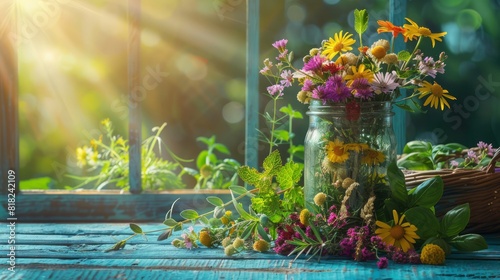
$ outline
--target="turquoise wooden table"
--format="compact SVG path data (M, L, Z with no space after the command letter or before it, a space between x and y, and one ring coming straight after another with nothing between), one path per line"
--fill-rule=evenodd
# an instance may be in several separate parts
M132 239L124 249L119 251L104 252L118 240L125 238L131 234L128 224L104 223L80 224L58 223L24 223L17 221L14 229L10 229L9 224L1 224L0 238L3 244L0 251L1 261L0 279L164 279L313 279L476 279L500 279L500 234L486 235L490 249L474 253L453 253L447 260L445 266L415 265L389 263L388 269L378 269L375 261L358 263L351 260L335 258L323 260L319 263L302 259L290 263L291 259L271 253L244 252L234 257L226 257L221 248L210 249L200 248L192 250L178 249L172 246L169 241L156 242L157 234L148 235L148 240L138 237ZM140 224L144 230L161 229L161 224ZM11 251L7 241L15 239L15 250ZM15 272L12 272L10 260L15 260ZM16 257L9 257L14 252Z

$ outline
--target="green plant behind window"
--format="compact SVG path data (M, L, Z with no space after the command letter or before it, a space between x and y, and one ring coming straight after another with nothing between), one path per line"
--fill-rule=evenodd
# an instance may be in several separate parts
M129 190L129 148L128 141L113 133L113 125L109 119L106 119L101 122L106 135L90 141L90 145L77 148L76 153L78 164L86 175L80 176L69 175L67 176L81 182L73 189L86 188L101 190L106 189L116 189ZM185 160L181 159L174 154L163 141L160 137L161 133L166 126L166 122L160 127L154 127L152 130L155 134L144 140L141 147L142 163L141 169L142 183L144 190L155 190L178 189L186 187L181 178L183 174L181 162L188 162ZM169 161L158 157L156 151L161 154L162 146L175 161Z

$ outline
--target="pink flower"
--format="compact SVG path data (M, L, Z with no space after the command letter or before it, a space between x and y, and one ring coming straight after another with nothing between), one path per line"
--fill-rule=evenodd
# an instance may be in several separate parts
M388 259L385 257L381 257L377 263L378 268L380 269L387 268L388 266Z

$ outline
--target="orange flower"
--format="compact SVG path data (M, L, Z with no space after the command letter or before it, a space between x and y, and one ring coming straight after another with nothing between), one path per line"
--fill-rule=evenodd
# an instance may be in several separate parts
M399 26L396 26L389 21L378 20L377 22L380 26L377 30L378 33L387 32L391 32L394 38L396 38L399 34L403 34L405 31L405 29Z

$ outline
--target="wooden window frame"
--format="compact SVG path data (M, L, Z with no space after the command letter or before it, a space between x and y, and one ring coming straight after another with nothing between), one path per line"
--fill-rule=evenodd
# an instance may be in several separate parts
M0 211L3 217L16 217L25 222L103 222L160 221L176 200L178 209L195 208L200 210L211 208L204 198L210 195L216 195L226 200L230 199L230 194L223 190L205 190L199 191L187 190L152 193L142 193L140 148L141 144L141 106L134 98L130 98L129 107L129 125L130 163L129 167L130 193L124 194L112 191L31 191L19 192L19 141L18 118L18 78L17 51L6 34L0 37L0 57L3 64L0 68L1 83L0 88L0 193L2 197ZM259 14L260 0L247 0L246 100L245 141L246 147L245 164L254 167L258 167L258 141L257 137L259 102L258 95L259 45ZM141 0L129 0L129 31L128 86L129 96L139 84L140 54L140 32ZM390 0L390 21L397 25L403 25L406 8L406 0ZM395 111L394 126L398 143L405 143L405 131L406 113ZM13 197L9 187L15 186L15 213L8 213L8 196ZM6 31L16 32L16 22L7 22ZM396 43L396 49L404 49L404 44L401 37ZM8 176L12 171L16 172L14 176Z

